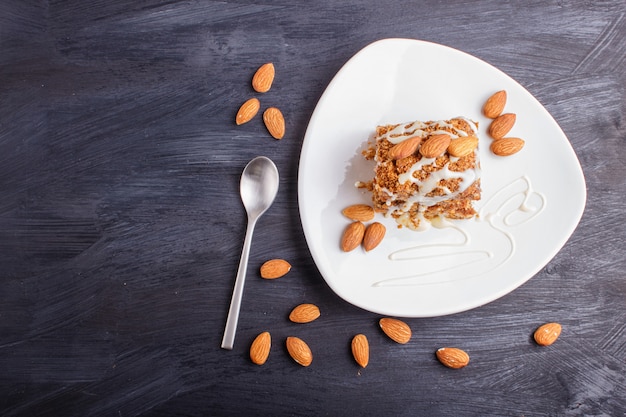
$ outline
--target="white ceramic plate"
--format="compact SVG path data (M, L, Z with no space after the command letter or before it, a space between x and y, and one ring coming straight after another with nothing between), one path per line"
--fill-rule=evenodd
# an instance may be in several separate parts
M552 259L572 234L582 215L586 198L585 182L578 160L566 136L543 106L519 84L501 71L475 57L445 46L410 39L385 39L367 46L346 63L329 85L315 109L306 132L300 159L298 190L300 214L306 239L316 265L329 286L343 299L364 309L381 314L405 317L424 317L450 314L477 307L505 295L527 281ZM347 254L340 249L341 234L350 221L341 214L342 209L355 203L371 203L370 193L354 187L356 182L370 180L373 175L373 162L364 160L361 153L377 125L419 120L440 120L462 115L479 122L482 199L476 206L481 218L454 222L421 232L397 228L394 220L378 214L376 219L387 226L386 237L378 247L367 253L359 248ZM521 153L505 158L493 156L488 148L491 140L485 132L490 121L481 114L482 105L491 94L504 88L509 94L505 112L517 113L517 121L509 135L524 138L527 143Z

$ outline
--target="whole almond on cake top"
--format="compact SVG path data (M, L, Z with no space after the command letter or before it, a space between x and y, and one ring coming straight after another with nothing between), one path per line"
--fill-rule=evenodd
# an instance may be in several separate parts
M478 146L478 138L474 136L467 136L465 137L461 137L451 140L450 144L448 147L448 153L455 157L462 157L468 155L474 151Z
M389 158L392 160L397 160L405 158L415 153L419 146L422 141L422 137L418 136L414 136L396 144L389 149Z
M451 141L451 137L447 134L435 134L427 138L423 143L420 148L420 153L426 158L435 158L443 154L447 149Z

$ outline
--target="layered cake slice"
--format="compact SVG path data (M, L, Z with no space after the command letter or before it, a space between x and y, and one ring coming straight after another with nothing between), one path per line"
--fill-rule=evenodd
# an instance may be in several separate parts
M477 123L463 117L458 117L449 120L431 121L418 121L377 127L374 141L364 155L376 162L374 179L365 185L372 193L372 198L375 210L396 219L398 224L416 230L421 230L428 226L427 222L443 217L451 219L468 219L477 215L472 203L480 198L480 167L478 155Z

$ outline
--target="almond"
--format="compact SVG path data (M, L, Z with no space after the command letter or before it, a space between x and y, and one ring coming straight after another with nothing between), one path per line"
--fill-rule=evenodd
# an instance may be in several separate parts
M366 336L362 334L357 334L352 340L351 347L353 356L358 365L364 368L368 365L369 359L369 345L368 340Z
M443 347L437 350L436 355L439 361L444 365L450 368L457 369L462 368L468 365L470 360L469 355L464 351L458 348Z
M404 322L400 320L392 318L381 318L379 321L379 325L385 334L397 343L404 344L408 343L411 337L412 333L410 327Z
M293 309L290 314L289 317L290 320L295 323L308 323L313 321L317 319L320 315L320 310L316 305L312 304L300 304Z
M388 150L388 155L391 160L397 160L405 158L415 153L417 150L423 138L419 136L415 136L404 140L396 144Z
M515 123L516 119L516 114L512 113L506 113L499 116L492 121L489 127L489 133L492 138L496 139L500 139L504 137L512 128Z
M300 338L291 336L286 338L286 346L289 354L295 362L303 366L309 366L312 362L313 356L311 351L308 345Z
M263 116L264 123L271 136L277 139L283 139L285 132L285 122L284 117L282 113L278 108L274 107L269 107L264 111Z
M426 158L435 158L443 154L447 149L451 141L451 137L447 134L437 134L431 136L424 142L420 148L420 153Z
M275 74L275 69L273 63L266 63L259 68L255 73L252 79L252 86L255 91L262 93L269 91L273 82Z
M539 327L534 333L534 339L536 343L542 346L548 346L552 344L557 340L561 333L562 328L559 323L551 322L553 323L547 323Z
M483 107L483 113L486 117L494 119L500 115L504 109L507 99L507 94L505 90L502 90L495 93L487 99Z
M342 212L343 215L352 220L357 221L369 221L373 219L375 215L375 211L371 206L364 204L356 204L345 208Z
M260 101L256 98L251 98L242 104L237 113L236 118L236 124L239 125L246 123L252 119L258 112L260 108Z
M346 252L350 252L356 248L362 243L365 231L365 225L359 221L355 221L348 226L345 230L342 237L341 242L341 249Z
M285 260L281 259L273 259L267 261L261 266L260 271L261 277L265 279L274 279L279 278L285 275L290 271L291 267L290 263Z
M491 144L490 148L492 152L496 155L501 156L509 156L514 154L518 152L523 148L525 144L524 140L518 138L504 138L496 140Z
M450 144L448 147L448 153L455 157L462 157L468 155L474 151L478 146L478 138L474 136L467 136L465 137L461 137L451 140Z
M266 331L259 334L254 340L251 345L250 350L250 358L252 362L258 365L263 365L266 361L269 355L271 346L271 338L270 333Z
M378 222L375 222L367 226L363 239L363 247L365 251L369 251L373 249L379 245L383 239L386 233L386 229L384 225Z

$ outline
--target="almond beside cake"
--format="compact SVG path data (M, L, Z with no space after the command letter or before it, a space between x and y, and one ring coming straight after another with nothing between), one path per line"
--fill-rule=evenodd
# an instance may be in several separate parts
M373 144L363 154L368 159L372 159L376 162L374 179L364 184L372 193L372 199L375 210L395 219L399 225L415 230L422 230L428 227L428 222L443 217L450 219L468 219L477 215L472 203L481 199L480 180L480 167L478 151L477 123L463 117L459 117L448 120L430 121L416 121L400 124L377 126Z

